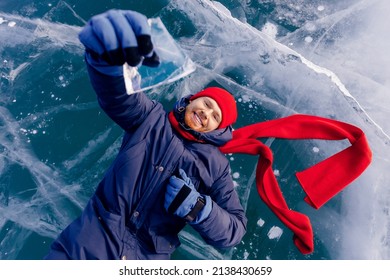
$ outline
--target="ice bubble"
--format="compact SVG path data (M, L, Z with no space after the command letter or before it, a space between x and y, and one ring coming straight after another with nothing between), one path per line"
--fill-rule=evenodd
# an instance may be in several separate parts
M12 21L8 23L9 28L10 27L14 27L16 24L16 22Z
M280 176L280 171L276 169L275 169L273 173L274 173L275 176Z
M243 258L246 260L246 258L247 260L249 256L249 252L245 250Z
M265 224L265 221L264 220L260 218L257 222L257 224L260 228L261 227Z
M242 97L242 101L245 103L250 102L251 101L251 97L248 95L243 95Z
M232 176L234 179L238 179L240 176L241 175L237 172L234 172L232 175Z
M325 10L325 7L322 5L318 6L317 9L318 11L322 11Z
M314 39L310 36L306 36L308 37L304 37L306 38L304 39L306 43L311 43L313 40Z
M307 31L311 31L311 32L316 30L316 25L312 23L307 23L305 26L305 27Z
M317 147L313 147L312 151L313 149L313 152L318 153L319 152L319 148Z
M269 239L279 239L283 233L283 230L280 228L276 226L273 226L269 231L267 235Z
M0 17L0 24L5 23L3 22L7 22L8 21L3 19L5 18Z
M277 32L278 34L277 26L271 23L267 22L263 27L261 31L266 34L272 38L276 38Z

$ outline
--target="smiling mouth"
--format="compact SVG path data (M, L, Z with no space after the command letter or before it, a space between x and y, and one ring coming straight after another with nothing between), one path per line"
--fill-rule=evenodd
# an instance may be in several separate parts
M203 127L203 123L200 117L197 113L194 113L194 117L193 118L195 122L196 123L201 126Z

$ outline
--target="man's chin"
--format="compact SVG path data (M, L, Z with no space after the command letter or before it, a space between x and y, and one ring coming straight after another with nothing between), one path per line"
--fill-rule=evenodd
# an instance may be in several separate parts
M199 127L195 125L191 124L189 125L187 124L188 127L194 131L198 132L202 132L202 127Z

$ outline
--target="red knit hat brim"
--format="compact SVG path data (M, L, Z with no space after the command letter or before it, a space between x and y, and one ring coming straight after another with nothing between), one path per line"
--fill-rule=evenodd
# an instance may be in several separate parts
M221 88L215 87L209 87L197 93L190 98L190 101L200 97L209 97L216 101L221 110L222 114L222 120L218 128L224 128L235 123L237 119L237 109L236 102L232 94L225 90Z

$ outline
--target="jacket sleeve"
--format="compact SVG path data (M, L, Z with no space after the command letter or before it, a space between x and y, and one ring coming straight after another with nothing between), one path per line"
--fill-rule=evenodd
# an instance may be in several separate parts
M123 76L110 76L100 73L87 63L87 68L92 86L96 93L98 102L101 107L109 117L125 130L128 131L142 123L147 116L156 104L156 102L149 99L145 94L141 92L129 95L126 91L125 81Z
M237 193L234 189L232 180L227 166L222 177L219 178L211 188L211 193L209 194L212 200L212 209L209 216L202 222L193 226L200 234L207 243L218 248L227 248L232 247L240 243L246 232L247 219L241 204Z

